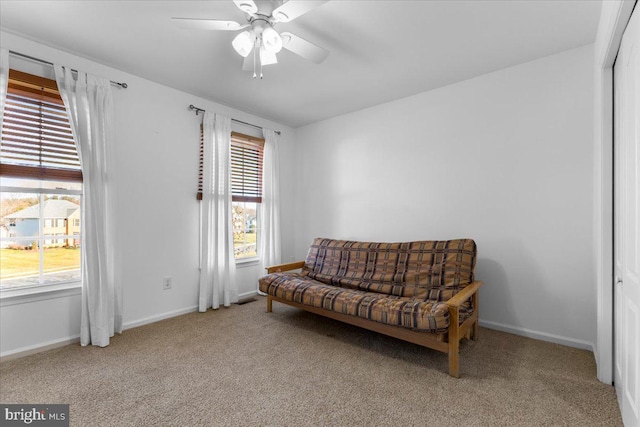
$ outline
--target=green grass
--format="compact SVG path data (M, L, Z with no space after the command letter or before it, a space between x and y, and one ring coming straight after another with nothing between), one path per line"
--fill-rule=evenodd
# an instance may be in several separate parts
M0 279L17 278L30 275L39 274L39 250L26 250L0 249ZM48 248L44 250L44 273L76 269L80 268L80 248Z
M8 279L39 274L39 250L26 250L0 249L0 279ZM80 249L70 248L46 248L44 251L44 273L48 273L80 268ZM234 246L239 246L246 242L248 244L256 243L256 233L249 233L243 234L239 233L234 235ZM242 254L241 258L256 256L255 252Z
M245 239L247 244L254 243L256 243L257 235L256 233L234 233L234 243L236 244L240 244L244 243L243 238Z

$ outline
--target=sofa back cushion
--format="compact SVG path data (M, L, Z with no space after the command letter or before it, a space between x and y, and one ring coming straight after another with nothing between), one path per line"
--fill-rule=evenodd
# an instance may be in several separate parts
M301 274L330 285L417 299L446 301L467 285L473 282L476 256L476 243L470 239L462 239L443 241L420 241L400 243L384 243L362 242L316 238L310 248Z

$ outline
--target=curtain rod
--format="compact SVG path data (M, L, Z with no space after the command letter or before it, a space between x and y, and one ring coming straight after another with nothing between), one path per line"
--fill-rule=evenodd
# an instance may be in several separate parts
M26 59L30 60L46 65L53 67L54 64L48 61L44 60L14 51L9 51L10 54L16 56ZM116 85L124 89L128 87L127 83L122 83L110 80L110 84ZM74 69L70 71L77 73L78 71Z
M237 123L243 124L258 129L263 130L263 127L232 118L231 120ZM206 110L197 107L192 104L190 106L189 104L189 109L195 111L196 115L197 115L201 112L205 112ZM281 131L274 131L277 135L281 135Z

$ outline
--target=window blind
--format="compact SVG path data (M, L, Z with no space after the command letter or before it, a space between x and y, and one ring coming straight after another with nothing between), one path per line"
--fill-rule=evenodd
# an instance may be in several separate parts
M7 96L3 120L0 150L0 175L27 178L73 181L82 181L81 167L66 110L54 80L49 79L10 69Z
M232 200L239 202L247 202L262 203L262 179L263 157L264 140L238 133L232 132L231 139L231 172Z
M231 132L231 175L232 201L241 202L249 202L262 203L262 179L263 157L264 140L235 132ZM198 200L202 200L203 182L203 133L201 127L200 148L200 156L198 186L198 191L197 196Z

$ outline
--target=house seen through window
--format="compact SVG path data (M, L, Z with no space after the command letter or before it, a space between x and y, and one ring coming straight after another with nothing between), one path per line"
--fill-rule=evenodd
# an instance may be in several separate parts
M54 80L17 71L10 69L7 99L3 117L0 151L0 288L5 289L80 281L81 211L82 175L78 157L66 111Z

